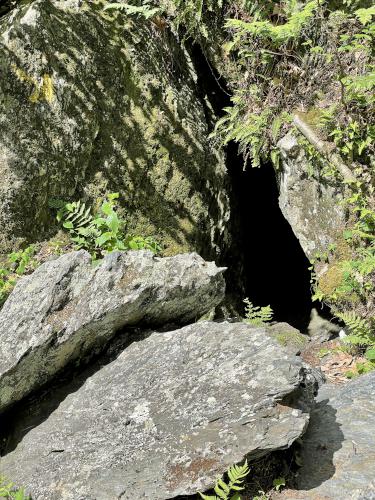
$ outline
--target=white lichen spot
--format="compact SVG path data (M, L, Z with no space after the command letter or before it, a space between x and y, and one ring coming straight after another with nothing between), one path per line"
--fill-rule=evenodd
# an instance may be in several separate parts
M39 20L40 14L35 8L31 7L26 11L26 12L24 16L20 19L20 24L22 24L27 25L32 27L36 27L37 23L38 18Z
M255 380L250 380L247 385L249 385L247 386L253 389L257 388L259 385L259 383Z
M142 424L149 420L150 418L149 402L148 401L144 401L136 406L133 411L133 412L130 416L130 417L135 423Z

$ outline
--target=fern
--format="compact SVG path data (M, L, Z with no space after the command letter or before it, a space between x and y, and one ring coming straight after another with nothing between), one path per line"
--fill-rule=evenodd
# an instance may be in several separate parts
M86 208L85 203L80 201L76 202L63 204L57 214L57 221L62 223L64 228L78 233L78 229L92 224L93 218L91 214L91 208Z
M255 326L261 326L266 324L272 321L273 315L273 311L270 305L263 307L258 306L254 306L250 300L247 298L243 300L246 305L245 310L245 317L244 322Z
M53 200L50 204L51 207L58 208L56 219L69 233L72 241L78 249L83 248L90 252L94 260L106 253L116 250L122 251L132 249L132 250L147 249L157 253L161 250L160 246L152 237L133 236L124 232L125 222L119 218L116 210L119 193L110 193L103 202L98 212L94 214L91 213L91 208L81 201L69 203Z
M343 321L348 328L350 333L346 338L345 336L345 341L351 344L356 345L367 346L371 346L375 344L375 337L373 332L371 326L367 320L358 316L354 311L350 311L346 312L341 312L343 313L336 312L336 316Z
M238 43L249 37L255 37L263 39L268 39L274 43L276 47L282 45L299 37L301 31L305 25L313 16L315 11L319 5L317 0L312 0L305 5L301 11L294 12L286 23L276 26L269 21L260 21L246 22L239 19L228 19L226 23L226 27L234 30L236 34L233 47L238 46Z
M206 40L209 40L209 31L206 19L207 14L217 14L222 8L224 4L224 0L172 0L175 12L173 23L177 31L182 27L185 32L185 38L192 36Z
M228 478L226 482L223 478L219 478L216 482L214 489L215 495L206 495L198 492L202 499L207 500L242 500L238 492L244 489L243 484L246 477L249 473L249 469L248 464L246 459L243 465L234 465L229 468L227 472Z
M266 110L259 114L247 113L245 107L246 103L242 98L241 91L232 98L233 106L224 108L225 115L221 119L217 121L214 131L210 137L220 137L225 145L232 141L239 143L239 151L244 154L246 160L250 158L252 163L252 168L260 167L261 161L266 155L268 145L266 132L269 124L270 110Z
M152 3L148 0L143 0L140 5L134 5L126 2L122 3L117 2L115 3L111 3L105 6L103 10L123 10L128 15L136 16L140 16L146 19L152 18L162 11L157 7L153 7Z
M362 8L355 11L356 16L363 25L365 25L371 22L373 16L375 16L375 6L373 6L369 8Z

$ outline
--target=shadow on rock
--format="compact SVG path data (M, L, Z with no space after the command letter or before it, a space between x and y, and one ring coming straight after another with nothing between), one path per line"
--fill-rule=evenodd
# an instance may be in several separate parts
M117 337L110 342L105 353L97 356L90 360L90 365L85 365L84 362L74 366L69 365L57 376L55 380L12 407L6 412L0 416L0 457L4 457L15 450L29 432L47 420L50 416L68 396L77 392L85 384L88 379L105 366L115 360L120 353L134 342L142 341L151 334L151 330L140 330L136 328L119 331Z
M302 446L300 450L302 466L298 474L296 483L297 489L309 490L317 487L329 479L334 475L336 469L333 462L334 453L342 448L342 444L344 440L344 435L339 424L336 419L337 410L330 405L328 398L317 404L311 415L310 423L305 435L302 440Z

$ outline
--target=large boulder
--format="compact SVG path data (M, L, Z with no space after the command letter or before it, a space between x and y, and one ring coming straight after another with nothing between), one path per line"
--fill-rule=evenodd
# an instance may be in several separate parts
M304 437L301 453L302 467L299 472L297 485L298 491L286 492L282 499L317 500L357 499L368 500L375 497L374 487L370 483L374 481L375 461L375 371L338 388L333 385L323 386L320 391L316 408L312 411L310 424Z
M153 333L144 340L133 343L111 362L94 373L85 373L69 387L54 390L45 400L33 401L30 408L23 408L23 416L18 412L6 436L7 445L0 463L2 473L27 489L38 500L76 499L96 500L145 498L159 500L206 490L232 464L247 457L252 461L272 451L287 448L303 433L308 423L316 382L310 371L297 356L290 354L268 335L267 328L250 326L242 323L224 323L200 322L175 331Z
M310 170L313 168L303 148L294 134L290 132L278 142L278 146L281 152L282 166L279 176L279 206L284 216L291 226L307 257L313 258L316 253L326 252L330 244L335 242L345 226L345 209L341 203L343 196L342 189L335 180L330 181L323 177L322 172Z
M0 253L23 239L39 239L54 232L53 215L48 208L49 199L85 199L94 203L108 192L120 192L130 231L137 234L158 236L169 255L193 250L205 256L213 256L227 236L225 226L229 216L229 204L226 186L226 171L223 154L208 139L211 112L204 98L199 97L197 81L198 77L188 56L180 47L165 25L138 17L126 17L123 13L102 12L106 2L73 0L33 0L21 4L0 20Z
M195 253L157 259L150 251L115 252L106 256L100 266L93 267L89 253L82 250L68 254L44 264L31 275L20 280L0 312L0 411L48 381L59 371L73 361L84 359L98 352L121 327L136 325L162 325L172 322L185 324L199 317L220 303L224 296L225 286L222 270L213 263L207 263Z

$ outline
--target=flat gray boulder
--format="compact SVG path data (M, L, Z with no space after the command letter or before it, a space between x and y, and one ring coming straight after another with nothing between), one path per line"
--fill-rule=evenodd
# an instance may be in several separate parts
M92 266L90 255L83 250L64 255L58 259L45 263L31 275L20 280L0 312L0 411L41 386L68 364L97 353L120 328L138 324L155 326L171 322L185 324L201 316L220 303L224 296L225 284L221 269L213 263L207 263L195 253L165 258L158 258L148 251L115 252L106 256L100 266Z
M375 498L374 480L375 470L375 371L339 387L332 385L323 386L319 393L318 404L311 414L311 422L303 439L302 458L303 465L298 476L298 491L288 493L281 498L307 500L323 500L352 499L369 500Z
M0 463L2 473L27 489L37 500L100 500L141 498L159 500L206 490L230 465L247 457L252 460L275 450L288 448L304 431L309 421L309 411L316 382L310 371L297 356L292 355L267 334L267 328L257 328L241 323L200 322L175 331L151 334L147 339L133 343L113 361L87 377L61 396L57 390L52 393L59 400L34 402L17 420L7 437L8 447ZM37 411L43 418L35 417Z

